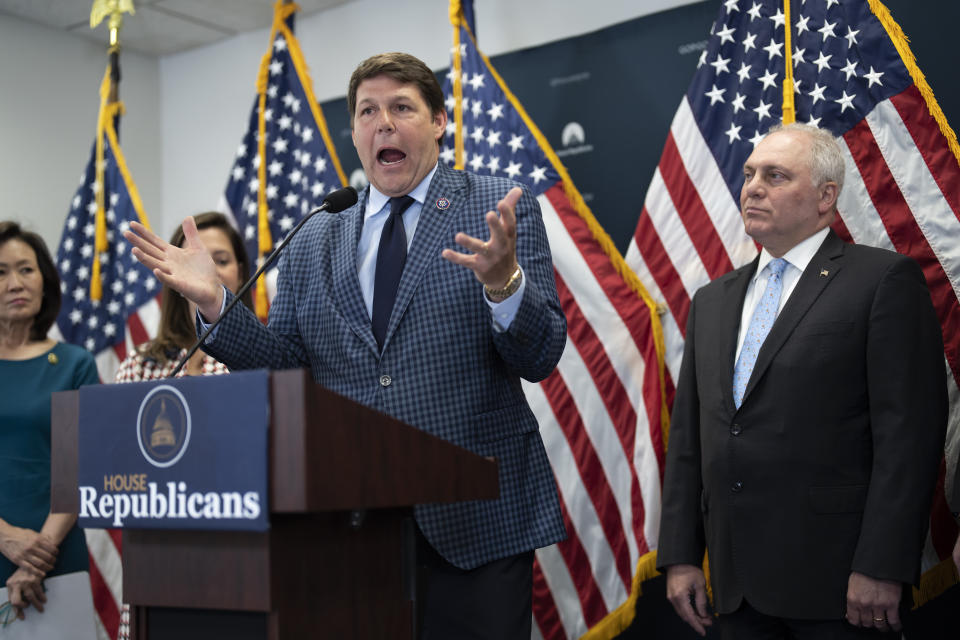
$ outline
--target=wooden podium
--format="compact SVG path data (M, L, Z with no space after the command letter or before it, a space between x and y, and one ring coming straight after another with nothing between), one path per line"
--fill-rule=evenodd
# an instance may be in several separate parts
M155 529L125 529L123 533L123 601L132 605L131 633L136 640L211 638L286 640L296 638L413 638L415 547L412 504L497 498L498 492L497 464L318 386L304 370L270 373L269 486L270 529L266 532L178 531ZM77 427L80 390L53 394L52 428L52 511L77 512ZM230 402L221 396L210 402Z

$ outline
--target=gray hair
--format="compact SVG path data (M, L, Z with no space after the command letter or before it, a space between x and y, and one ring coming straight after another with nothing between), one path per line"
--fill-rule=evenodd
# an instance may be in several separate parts
M809 139L811 144L810 163L811 175L815 188L832 181L838 185L838 193L842 190L844 182L845 164L841 149L835 137L827 130L818 128L812 125L794 122L786 125L777 124L768 129L767 136L780 131L790 133L795 132L805 134Z

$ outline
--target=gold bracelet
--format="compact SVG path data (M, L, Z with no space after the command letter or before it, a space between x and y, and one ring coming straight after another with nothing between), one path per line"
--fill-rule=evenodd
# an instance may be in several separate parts
M484 284L485 295L493 301L502 301L510 296L518 290L522 282L522 277L523 273L518 264L516 269L503 287L495 289Z

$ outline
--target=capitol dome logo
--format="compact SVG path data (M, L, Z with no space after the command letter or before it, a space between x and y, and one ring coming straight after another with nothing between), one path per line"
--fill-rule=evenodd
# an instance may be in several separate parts
M592 152L594 147L586 142L586 137L584 129L580 123L573 121L566 124L563 129L561 135L561 140L563 148L556 151L558 157L562 157Z
M583 128L578 122L570 122L564 127L561 138L563 146L567 147L584 144L585 140L585 133Z
M180 391L169 385L161 385L152 389L141 402L137 420L137 435L140 451L149 463L160 468L170 467L178 462L185 452L190 440L191 428L191 414L185 398Z

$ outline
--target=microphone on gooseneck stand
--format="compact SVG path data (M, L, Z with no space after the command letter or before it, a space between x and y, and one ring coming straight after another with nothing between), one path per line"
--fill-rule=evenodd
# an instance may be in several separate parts
M274 250L265 260L253 276L244 283L224 310L222 314L212 323L179 362L174 370L168 377L172 378L176 376L185 364L199 348L221 321L232 309L264 271L273 263L280 253L293 237L312 216L322 211L337 213L354 205L358 199L357 191L351 185L332 192L325 197L320 206L313 209L292 229Z

